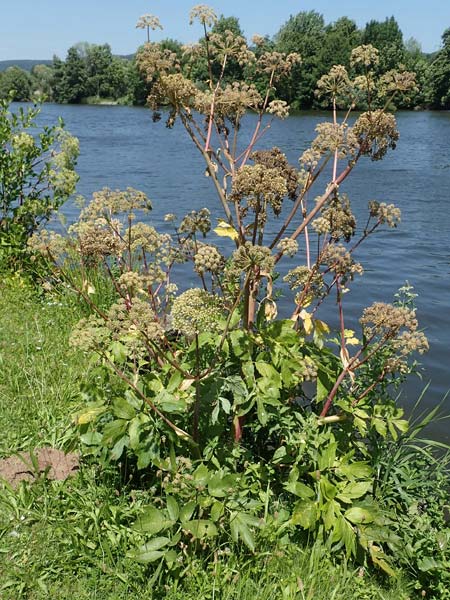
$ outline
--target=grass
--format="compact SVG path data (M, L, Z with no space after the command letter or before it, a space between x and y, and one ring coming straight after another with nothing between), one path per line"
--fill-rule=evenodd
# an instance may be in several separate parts
M78 382L86 372L87 364L83 355L70 349L67 342L71 327L81 314L74 304L63 304L56 299L46 300L37 298L35 294L20 278L0 284L0 364L2 375L0 382L0 413L4 424L0 441L0 456L5 456L14 451L48 445L60 445L65 432L70 425L71 415L79 402Z
M415 597L408 592L410 585L401 579L381 581L357 566L333 562L323 547L270 547L254 556L243 555L238 545L222 548L201 562L193 562L178 580L160 580L161 571L151 571L126 556L137 535L132 526L141 506L149 500L149 492L124 486L116 470L101 470L94 464L84 464L76 476L64 482L52 482L43 477L33 484L24 483L16 490L0 482L0 599L56 600L69 598L103 600L141 599L200 600L404 600ZM0 442L0 458L20 450L49 445L66 448L76 437L71 417L82 403L78 385L88 372L87 360L68 346L69 331L82 312L72 303L38 297L19 277L0 284L0 356L2 376L0 383L0 412L2 427Z

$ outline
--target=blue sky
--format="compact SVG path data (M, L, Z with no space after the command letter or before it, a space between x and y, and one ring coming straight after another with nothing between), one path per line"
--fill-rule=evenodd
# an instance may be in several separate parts
M138 17L146 12L159 16L165 29L153 38L171 37L186 42L198 40L199 29L188 24L189 9L195 4L206 2L197 0L0 0L0 60L13 59L50 59L54 53L64 58L68 48L77 42L102 43L109 42L115 54L128 54L134 52L137 46L145 40L145 32L134 29ZM238 16L245 33L250 36L256 33L273 35L290 16L304 10L315 10L322 13L327 23L345 15L353 19L362 27L370 19L384 20L386 16L393 15L399 23L405 38L414 37L421 43L424 51L430 52L439 49L441 33L450 25L450 0L378 0L372 3L361 0L261 0L254 1L234 0L210 0L209 4L220 14Z

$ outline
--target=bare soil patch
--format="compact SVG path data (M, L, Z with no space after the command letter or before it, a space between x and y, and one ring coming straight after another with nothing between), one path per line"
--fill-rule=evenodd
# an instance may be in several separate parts
M79 466L79 455L75 453L70 453L66 454L62 451L51 447L36 449L33 453L27 452L22 452L0 460L0 480L4 479L13 487L17 487L21 481L33 481L44 474L48 479L55 480L64 480L76 473Z

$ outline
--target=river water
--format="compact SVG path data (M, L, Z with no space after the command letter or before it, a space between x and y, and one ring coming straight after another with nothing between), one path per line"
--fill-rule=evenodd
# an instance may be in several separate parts
M414 285L419 322L430 342L430 352L420 358L422 378L414 377L405 385L399 401L408 409L414 404L424 387L429 383L421 408L430 408L441 402L450 387L450 112L401 112L397 116L401 138L397 149L380 162L360 161L353 173L341 187L350 197L359 223L364 226L368 201L373 199L396 204L402 210L402 223L397 229L380 231L359 248L357 258L364 266L366 275L353 283L351 292L346 296L347 326L356 329L362 308L376 301L391 301L395 292L407 281ZM43 107L40 117L40 124L52 124L61 115L69 131L79 138L81 151L78 166L80 178L78 192L87 197L102 187L123 188L130 186L146 192L153 202L152 223L164 227L163 216L170 211L182 216L188 211L206 206L214 212L217 202L211 181L204 177L203 161L178 123L173 130L166 129L163 122L152 123L150 111L143 108L92 106L65 106L48 104ZM312 140L316 121L327 118L325 114L305 113L273 124L261 143L261 147L279 146L295 166L299 156ZM433 435L450 442L450 426L446 420L433 424ZM254 117L249 115L241 133L243 143L248 139ZM77 208L70 201L63 209L69 220L76 218ZM443 405L443 412L450 414L450 395Z

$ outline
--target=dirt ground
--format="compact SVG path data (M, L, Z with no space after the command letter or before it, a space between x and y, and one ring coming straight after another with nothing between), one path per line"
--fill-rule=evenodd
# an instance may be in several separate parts
M17 487L21 481L33 481L45 473L48 479L57 480L64 480L77 472L79 465L79 455L75 453L70 453L66 454L62 451L57 449L48 447L36 449L33 453L27 452L22 452L0 460L0 480L4 479L13 487Z

